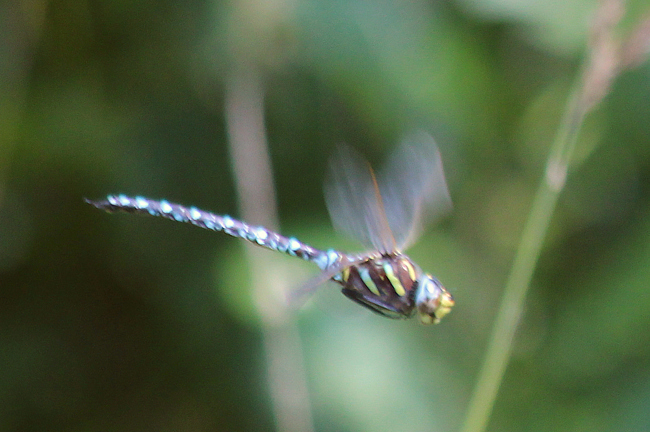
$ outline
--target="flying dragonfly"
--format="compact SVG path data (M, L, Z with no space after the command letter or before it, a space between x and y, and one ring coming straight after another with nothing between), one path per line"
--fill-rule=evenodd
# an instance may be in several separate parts
M138 196L110 195L104 200L86 202L109 213L123 212L156 216L191 224L214 231L220 231L272 250L281 252L315 263L322 272L290 295L292 301L303 298L329 279L342 286L342 293L352 300L376 313L389 318L409 318L416 314L423 324L438 323L454 306L454 298L436 278L420 269L403 251L417 239L426 221L449 210L451 205L439 151L432 137L424 132L416 132L404 138L378 177L364 158L347 146L341 146L330 162L329 173L325 183L325 195L328 210L335 228L355 238L370 249L366 252L354 254L346 253L332 249L319 250L292 237L286 237L260 226L254 226L226 215L219 215L192 207L187 207L164 200L154 200Z

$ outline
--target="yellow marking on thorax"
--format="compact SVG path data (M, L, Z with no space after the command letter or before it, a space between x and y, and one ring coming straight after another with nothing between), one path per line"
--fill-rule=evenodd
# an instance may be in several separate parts
M382 296L381 295L376 285L372 279L370 275L368 270L364 267L360 267L359 269L358 267L359 274L362 280L365 284L368 289L374 294L378 296Z
M402 262L403 264L406 268L408 272L411 279L411 280L415 281L416 280L415 271L412 265L407 259L403 259Z
M341 278L343 282L347 283L349 278L350 273L350 269L351 268L347 267L341 272Z
M406 296L406 291L404 287L396 275L394 274L392 266L388 263L384 263L383 266L384 271L387 277L394 289L397 294L401 297Z

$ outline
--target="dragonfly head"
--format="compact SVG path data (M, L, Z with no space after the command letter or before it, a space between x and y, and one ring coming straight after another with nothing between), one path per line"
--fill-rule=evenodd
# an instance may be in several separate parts
M415 295L415 300L418 317L423 324L437 324L445 315L449 313L454 304L453 296L448 292L436 278L428 274L422 274L419 279Z

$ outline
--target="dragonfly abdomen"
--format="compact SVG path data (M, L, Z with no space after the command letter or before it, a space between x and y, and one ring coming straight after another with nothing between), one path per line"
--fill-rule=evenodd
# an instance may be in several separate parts
M313 262L323 269L331 267L336 261L340 260L341 255L333 251L323 251L312 247L292 237L285 237L273 231L260 226L254 226L226 215L219 215L192 207L187 207L164 200L154 200L138 196L132 197L121 195L109 195L105 200L97 201L85 200L89 203L110 213L117 212L124 212L162 217L180 222L190 223L199 227L228 234L234 237L241 238L259 246Z

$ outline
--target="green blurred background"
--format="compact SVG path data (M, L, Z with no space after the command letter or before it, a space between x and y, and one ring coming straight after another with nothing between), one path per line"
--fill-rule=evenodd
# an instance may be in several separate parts
M327 286L297 315L316 431L451 431L459 429L477 375L502 289L565 102L581 61L595 1L540 2L492 0L424 1L119 1L20 1L0 3L0 431L274 431L260 323L250 302L250 274L241 240L154 218L103 214L82 201L120 192L167 199L221 213L238 214L224 121L224 81L240 62L256 65L263 77L266 123L282 230L318 247L354 250L357 245L332 231L321 193L327 159L338 142L348 142L379 166L405 131L423 127L435 135L442 152L454 207L453 212L427 231L409 253L420 266L439 277L458 301L452 313L436 327L379 318L344 298L334 286ZM530 292L513 353L488 430L495 431L648 431L650 420L650 64L623 74L601 106L587 119L577 148L578 160L560 200ZM268 251L273 264L289 269L288 285L297 286L316 272L314 267ZM623 31L647 10L647 0L629 1Z

